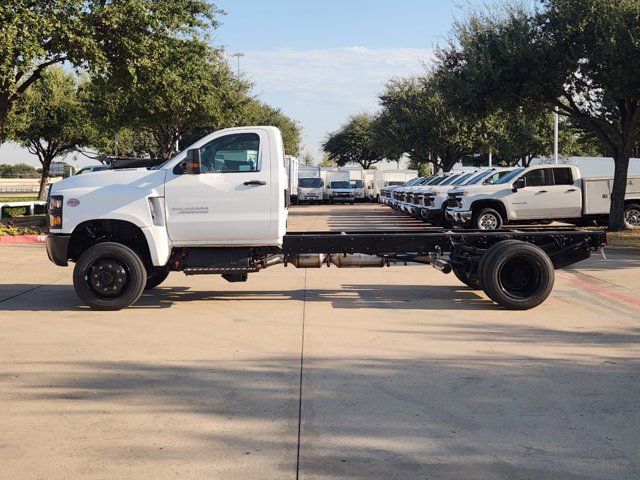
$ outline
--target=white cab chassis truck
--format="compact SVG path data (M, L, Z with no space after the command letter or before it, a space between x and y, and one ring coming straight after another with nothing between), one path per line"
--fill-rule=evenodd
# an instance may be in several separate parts
M96 310L118 310L134 304L145 289L155 288L172 272L219 275L231 282L246 281L248 275L277 264L292 265L299 268L315 268L332 265L339 267L380 267L411 262L429 264L445 273L453 272L462 282L475 289L483 289L492 300L509 309L529 309L545 301L553 286L554 270L587 258L606 241L604 233L575 230L478 232L437 230L421 231L286 233L288 183L281 134L276 127L257 126L227 129L213 133L158 167L112 170L72 177L52 185L48 201L49 233L46 244L49 260L62 267L74 262L73 282L76 293L87 305Z
M525 168L518 168L491 185L461 187L448 192L447 207L445 213L446 218L455 225L484 230L496 230L507 224L537 223L561 220L584 225L595 222L607 222L613 178L583 178L578 167L570 165L538 165ZM628 177L626 190L624 220L628 227L640 227L640 177Z

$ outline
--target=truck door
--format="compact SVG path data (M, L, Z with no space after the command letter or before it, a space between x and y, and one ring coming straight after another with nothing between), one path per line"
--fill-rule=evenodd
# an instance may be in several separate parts
M171 240L178 245L192 245L248 243L269 237L272 217L271 172L269 161L269 137L265 131L231 133L215 138L200 148L201 166L199 174L184 172L178 167L168 173L165 194L168 230Z
M556 218L580 218L582 214L582 195L580 187L574 184L575 181L570 167L558 167L550 169L553 174L553 185L549 185L551 217Z
M514 215L513 219L535 219L548 218L550 214L550 195L549 185L551 185L553 178L549 169L543 168L529 171L523 175L525 182L525 186L512 193L507 197L510 202L512 211Z

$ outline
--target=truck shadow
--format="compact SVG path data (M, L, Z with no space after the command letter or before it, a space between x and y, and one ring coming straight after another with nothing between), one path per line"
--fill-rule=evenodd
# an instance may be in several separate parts
M232 302L299 301L330 304L332 308L351 310L355 309L394 310L400 309L443 310L451 309L462 310L502 309L489 300L480 292L474 291L464 286L437 286L391 285L383 286L371 284L345 284L339 289L248 290L222 291L210 291L196 290L190 287L161 286L149 291L145 291L140 299L130 308L137 309L158 309L169 308L183 303L202 302ZM59 312L64 311L91 311L75 294L72 285L14 285L16 291L22 292L0 301L0 312L25 311Z
M318 303L330 303L333 309L407 309L439 310L444 309L471 310L501 308L479 293L464 287L441 286L389 285L385 286L373 285L344 285L341 289L304 289L276 291L272 290L214 291L200 291L182 287L160 287L151 292L146 292L132 308L167 308L179 303L200 301L253 302L291 300Z

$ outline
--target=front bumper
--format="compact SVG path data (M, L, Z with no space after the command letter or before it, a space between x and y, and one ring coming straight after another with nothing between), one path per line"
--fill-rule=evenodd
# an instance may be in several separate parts
M331 202L335 203L339 202L346 203L354 203L355 199L353 196L333 196L331 197L330 198Z
M71 237L70 235L57 235L49 234L46 239L46 250L50 261L59 266L68 266L68 247Z
M443 217L443 210L440 208L431 208L425 207L420 210L421 217L427 222L434 224L438 224L442 223Z
M302 194L304 193L299 193L298 196L298 201L300 202L311 201L315 202L318 201L322 201L322 196L317 194L312 194L308 193Z
M472 211L464 210L455 210L447 208L445 211L445 218L449 221L453 223L458 225L467 226L471 224L473 213Z

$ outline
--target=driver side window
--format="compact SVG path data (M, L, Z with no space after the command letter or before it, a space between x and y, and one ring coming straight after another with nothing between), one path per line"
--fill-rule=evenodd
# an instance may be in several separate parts
M255 133L237 133L213 139L211 142L200 148L201 168L202 173L214 172L223 173L255 172L260 170L259 159L259 135Z
M547 185L549 185L546 173L548 171L545 169L538 169L527 173L524 178L525 178L526 186L529 187L537 187Z

